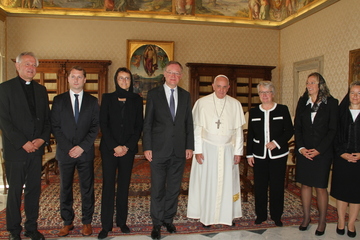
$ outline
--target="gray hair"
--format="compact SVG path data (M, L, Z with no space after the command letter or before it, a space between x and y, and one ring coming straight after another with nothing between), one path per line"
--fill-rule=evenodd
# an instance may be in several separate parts
M360 80L354 80L354 81L350 83L349 89L350 89L354 86L360 86Z
M258 83L257 87L258 93L260 90L259 91L260 87L261 86L262 86L271 91L274 96L275 94L275 89L274 84L270 81L262 81Z
M213 84L214 83L215 83L217 79L217 78L222 77L227 79L229 85L230 83L230 82L227 76L225 75L220 75L222 74L218 75L214 78Z
M31 57L35 58L36 62L36 67L40 66L39 65L39 61L33 52L23 52L19 54L16 58L16 63L21 63L22 61L22 57L25 56L33 56Z

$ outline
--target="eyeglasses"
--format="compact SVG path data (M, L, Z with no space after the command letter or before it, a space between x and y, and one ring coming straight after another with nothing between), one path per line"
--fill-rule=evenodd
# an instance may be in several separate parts
M259 91L259 95L271 94L274 92L270 91Z
M120 76L118 79L119 80L123 80L121 81L127 80L125 81L130 81L130 77L124 77Z
M179 76L182 74L179 72L174 72L166 71L167 74L171 75L175 74L173 75Z
M360 92L350 92L350 95L356 96L354 95L359 96L360 96Z

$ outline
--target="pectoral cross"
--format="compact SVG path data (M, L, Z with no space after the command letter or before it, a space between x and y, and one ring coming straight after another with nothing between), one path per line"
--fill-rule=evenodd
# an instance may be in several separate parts
M218 130L221 123L220 120L219 118L217 122L214 122L217 124L217 128Z

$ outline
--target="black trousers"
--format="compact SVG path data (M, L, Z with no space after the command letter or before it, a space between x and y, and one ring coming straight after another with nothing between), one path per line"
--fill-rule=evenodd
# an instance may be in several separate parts
M6 218L7 230L15 234L19 234L22 230L21 223L22 221L20 207L21 209L21 198L24 184L25 184L24 193L24 207L26 219L24 228L28 231L35 231L37 228L37 223L39 208L39 201L41 190L41 176L42 156L37 156L31 152L25 161L17 162L9 161L5 161L6 175L9 186L7 199Z
M128 198L129 188L134 159L135 153L129 151L127 154L122 157L114 157L113 152L105 151L101 151L102 160L103 182L102 192L101 213L101 218L102 228L108 231L111 231L113 227L114 203L115 197L115 184L117 184L116 193L116 222L117 226L120 226L126 224L128 212ZM118 173L116 178L116 172Z
M269 203L270 213L271 219L276 220L280 220L283 213L284 203L284 186L287 156L277 159L271 159L267 157L266 159L261 159L255 158L254 171L255 204L255 212L258 218L264 220L268 219L267 218L268 188L269 190Z
M75 169L77 169L79 177L81 195L82 207L82 224L89 224L92 222L92 218L94 211L94 204L95 200L94 195L94 160L87 161L75 159L59 161L60 179L60 213L65 225L69 225L73 222L75 215L73 207L73 182Z
M161 225L164 223L172 223L177 211L178 201L183 174L186 160L183 158L179 158L174 155L172 157L166 158L161 159L161 158L154 159L150 164L151 168L151 204L150 211L152 220L154 225Z

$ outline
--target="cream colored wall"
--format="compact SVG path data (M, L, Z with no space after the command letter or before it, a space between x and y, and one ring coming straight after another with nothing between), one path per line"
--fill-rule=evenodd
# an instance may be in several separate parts
M0 20L0 83L4 81L5 81L5 52L6 46L5 42L6 36L6 30L5 32L6 26L6 22Z
M331 94L340 101L347 92L348 82L349 58L349 51L360 48L360 29L359 25L360 19L360 7L359 0L342 0L305 19L290 26L282 30L280 40L281 47L280 52L281 59L280 64L280 78L282 82L282 102L287 103L292 112L295 107L293 103L293 63L299 61L324 55L324 77L330 89ZM306 77L303 75L302 84L305 91Z
M279 31L275 30L199 25L142 22L130 21L92 20L43 18L8 17L8 35L7 60L9 64L7 72L8 78L15 76L15 69L10 59L16 57L21 51L32 51L41 59L85 59L112 60L109 77L109 92L114 88L112 78L117 68L126 65L126 39L133 39L171 41L175 41L175 59L183 64L190 62L240 64L255 65L266 65L277 66L279 53ZM188 90L187 69L185 69L186 74L180 85ZM278 71L276 68L273 72L273 79L278 80Z

